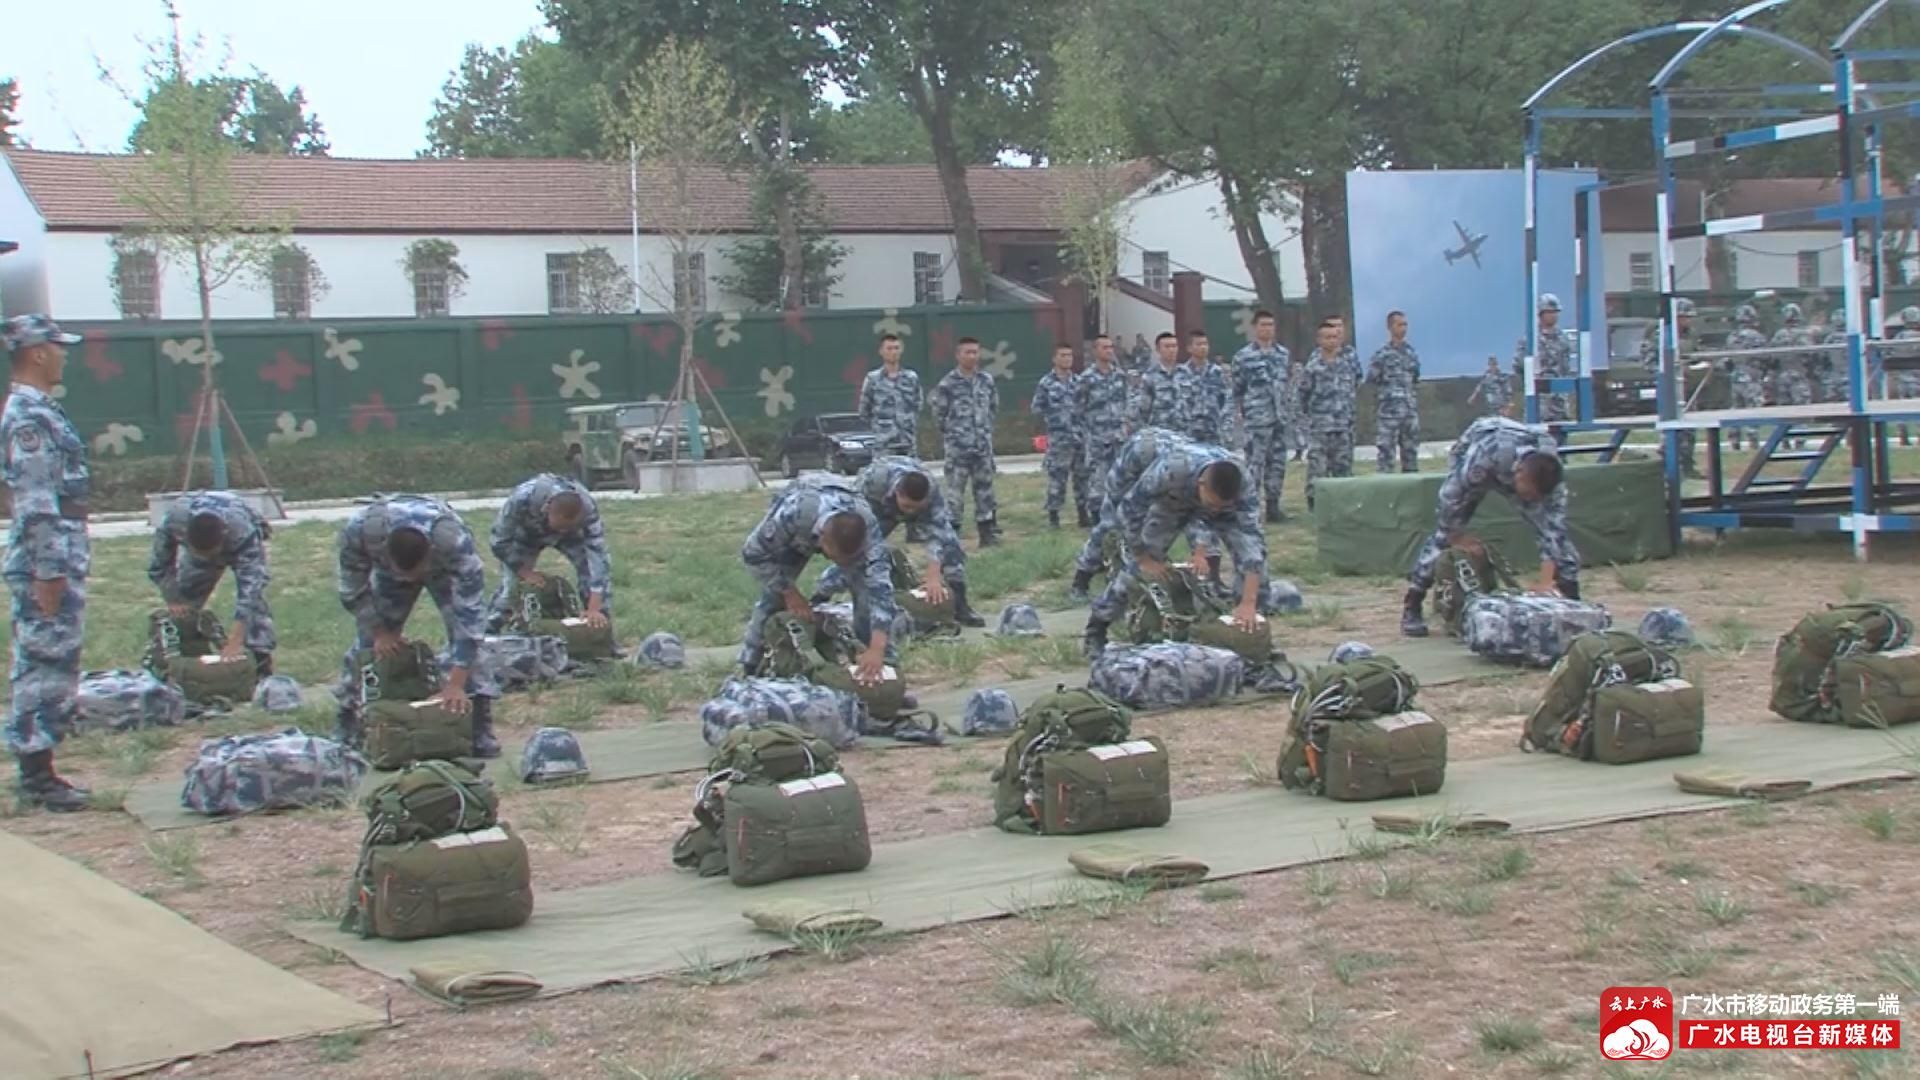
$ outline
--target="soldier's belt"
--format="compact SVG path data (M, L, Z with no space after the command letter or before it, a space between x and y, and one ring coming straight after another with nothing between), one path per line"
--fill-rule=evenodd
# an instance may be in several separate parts
M58 512L60 517L64 519L85 522L89 517L89 504L83 501L62 499L58 503Z

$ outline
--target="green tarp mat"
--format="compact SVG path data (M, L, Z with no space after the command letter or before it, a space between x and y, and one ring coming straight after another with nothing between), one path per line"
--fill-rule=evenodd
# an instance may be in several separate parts
M0 904L11 929L0 937L0 974L6 981L0 996L0 1073L10 1080L117 1075L243 1044L267 1042L377 1023L376 1012L303 980L205 932L174 913L20 837L0 831Z
M519 929L409 942L364 940L320 923L298 923L291 931L303 940L344 953L361 966L403 981L413 965L449 963L528 972L551 994L782 951L786 941L754 931L741 913L748 904L789 897L861 909L897 932L999 916L1025 906L1054 903L1100 886L1080 877L1067 862L1068 853L1095 840L1122 840L1207 862L1215 879L1325 860L1347 852L1350 830L1370 834L1369 816L1381 810L1432 815L1480 813L1511 822L1515 832L1539 832L1731 805L1738 800L1683 794L1671 779L1675 771L1705 769L1810 780L1819 788L1912 775L1889 738L1878 732L1788 723L1709 729L1703 754L1616 768L1556 756L1513 754L1454 764L1441 794L1421 798L1345 805L1271 787L1178 802L1168 827L1092 837L1031 837L983 829L877 846L867 871L795 880L749 889L684 873L663 874L540 896L530 922Z
M707 766L713 750L704 743L698 721L667 720L637 727L579 732L578 736L590 768L590 783L601 783L700 770ZM1524 669L1499 664L1473 654L1448 638L1400 639L1383 649L1416 675L1426 687L1477 678L1494 678L1522 674ZM191 812L180 806L181 778L149 781L129 789L123 808L154 832L206 826L235 819L209 817ZM1060 684L1085 685L1085 671L1073 669L1047 672L1003 685L1021 708ZM963 685L920 694L920 707L932 710L957 731L971 688ZM860 749L888 750L923 746L882 737L861 739ZM517 766L518 754L511 746L503 757L489 763L489 772L496 776ZM361 785L361 795L383 783L392 773L371 772ZM949 734L948 745L966 745L979 741Z
M1320 561L1337 573L1403 576L1434 526L1437 496L1446 473L1394 474L1319 480L1314 519ZM1663 475L1657 460L1567 466L1564 483L1570 488L1569 515L1571 536L1586 566L1670 557ZM1505 497L1492 493L1481 502L1470 527L1478 535L1496 544L1525 580L1538 576L1538 547L1532 532Z

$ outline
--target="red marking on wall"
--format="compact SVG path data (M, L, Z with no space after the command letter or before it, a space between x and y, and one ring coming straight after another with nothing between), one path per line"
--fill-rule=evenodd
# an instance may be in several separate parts
M284 393L293 392L301 378L311 375L313 371L311 366L300 362L291 352L283 349L278 351L273 363L259 369L258 374L262 381L274 384Z
M375 390L365 402L353 405L350 410L349 421L349 428L355 435L364 435L372 423L379 422L390 432L397 430L397 418L391 408L387 406L381 393Z
M508 337L513 336L513 330L507 326L503 319L484 319L480 321L482 347L487 351L497 351Z
M633 334L641 339L659 356L668 357L678 340L678 326L671 323L654 324L634 323L632 329Z
M112 359L108 353L108 338L103 330L88 330L83 333L84 343L84 353L83 364L94 376L97 382L104 383L113 381L124 374L124 366Z
M717 392L727 387L727 379L724 372L711 364L703 358L695 357L693 361L695 368L705 380L709 388Z
M525 433L532 428L532 406L528 392L523 384L515 384L511 391L514 402L513 410L505 416L506 427L517 433Z
M196 389L187 403L187 410L176 414L174 420L177 444L184 447L193 436L196 417L199 415L205 396L205 389ZM209 425L215 421L210 410L204 422Z
M955 363L954 354L957 335L950 324L941 323L932 327L929 360L933 363L945 366L951 366Z
M856 355L843 369L841 375L842 381L857 388L863 384L867 372L872 363L866 355Z

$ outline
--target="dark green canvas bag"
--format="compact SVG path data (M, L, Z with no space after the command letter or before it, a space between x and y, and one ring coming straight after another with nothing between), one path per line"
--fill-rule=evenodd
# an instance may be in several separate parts
M496 825L500 797L487 777L456 762L434 760L412 765L373 791L362 801L370 823L367 843L390 844L433 839L454 833L475 831Z
M1890 727L1920 721L1920 646L1908 646L1891 651L1853 654L1836 661L1834 677L1836 700L1841 721L1852 727Z
M1319 793L1337 801L1364 801L1431 794L1443 787L1448 742L1445 727L1424 712L1410 711L1376 719L1332 721L1328 726Z
M435 760L450 760L471 755L473 746L472 714L456 714L435 702L413 702L382 699L367 703L362 710L364 752L372 767L380 770L399 769L414 763Z
M913 619L914 634L921 637L957 635L962 631L956 617L955 599L949 590L943 603L936 605L927 600L923 579L905 551L898 547L890 547L891 575L896 605Z
M566 641L569 660L585 662L613 659L617 654L616 639L610 618L606 625L596 628L586 622L578 588L569 577L545 574L542 585L534 587L516 579L509 588L505 628L508 633L537 637L550 635Z
M773 784L733 783L723 795L724 840L729 880L740 886L759 885L791 878L863 870L871 861L871 849L862 799L853 781L836 771L808 778L795 779Z
M1678 678L1635 684L1625 683L1601 687L1594 692L1591 715L1570 755L1603 763L1622 764L1695 754L1701 750L1704 726L1704 695L1698 687Z
M179 687L184 697L194 705L230 708L250 701L259 678L254 659L245 654L230 661L218 659L226 640L225 627L214 613L203 608L195 610L189 618L177 619L164 607L150 611L148 640L142 664L157 677Z
M1496 550L1477 538L1464 537L1443 551L1435 568L1433 600L1435 614L1450 636L1460 637L1466 603L1476 595L1505 591L1521 591L1522 587L1510 566Z
M504 824L477 831L455 833L435 839L365 847L342 929L366 937L409 940L482 930L507 929L525 924L533 909L530 862L524 842Z
M1057 753L1123 744L1130 740L1131 713L1116 701L1092 689L1059 687L1028 705L1008 742L1001 765L994 771L996 824L1010 832L1033 832L1044 823L1046 757Z
M908 687L896 666L886 665L881 680L872 685L860 685L852 674L861 645L853 639L852 627L842 619L821 617L812 625L784 610L767 618L763 633L766 646L758 676L778 678L798 678L860 698L871 722L865 733L936 741L939 736L938 716L927 710L907 710Z
M732 729L710 760L708 774L695 787L694 823L677 838L672 849L672 862L681 868L695 870L704 877L731 873L727 839L727 794L738 788L765 787L839 773L839 756L829 742L791 725L772 723L757 727Z
M1913 627L1909 618L1889 605L1874 603L1845 604L1807 615L1776 642L1770 709L1785 718L1802 722L1843 723L1838 697L1834 663L1840 658L1856 654L1895 651L1911 643Z
M1041 779L1037 831L1047 835L1072 835L1165 825L1171 818L1170 767L1164 743L1154 736L1122 742L1041 753L1038 757Z
M1612 685L1648 683L1677 678L1682 674L1680 662L1669 652L1627 631L1610 630L1585 633L1574 639L1550 671L1543 698L1526 720L1521 748L1584 756L1577 753L1597 689Z
M423 701L436 695L443 684L434 651L423 642L411 642L401 651L392 657L379 657L372 648L356 650L351 661L351 668L358 673L358 699L361 704L383 699L405 702Z
M1132 588L1127 619L1128 639L1139 645L1164 641L1184 642L1233 651L1252 664L1267 664L1274 651L1271 626L1264 617L1257 618L1255 630L1249 632L1231 624L1232 604L1222 599L1210 585L1199 578L1190 567L1173 566L1165 582L1140 581Z
M1413 710L1419 687L1418 678L1384 655L1317 667L1292 697L1289 740L1277 760L1276 773L1285 788L1330 795L1329 773L1336 738L1340 739L1343 799L1378 798L1407 793L1415 783L1432 783L1432 751L1438 739L1438 768L1444 770L1445 728ZM1365 727L1363 723L1418 715L1425 723L1407 722ZM1348 752L1358 747L1365 756L1349 759ZM1389 794L1363 794L1378 789Z

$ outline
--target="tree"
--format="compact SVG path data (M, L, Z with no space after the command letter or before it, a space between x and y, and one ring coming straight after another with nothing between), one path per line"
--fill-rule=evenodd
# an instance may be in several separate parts
M606 247L594 245L582 249L576 264L581 310L595 314L616 314L633 312L636 308L634 302L635 280Z
M15 79L9 78L0 81L0 147L7 147L19 145L13 130L19 123L16 114L19 99L18 86Z
M757 183L752 211L762 234L734 243L728 251L734 273L716 279L723 288L758 307L773 308L784 306L794 291L785 254L778 239L774 206L777 199L793 207L803 257L799 291L803 300L808 290L828 291L843 278L835 270L849 250L831 239L823 207L805 172L793 166L773 173L779 182L796 185L785 192L770 193Z
M459 248L454 242L443 238L421 238L410 243L405 250L400 264L411 288L415 291L417 308L423 281L436 277L444 283L444 300L448 305L464 293L469 274L459 260ZM420 312L420 314L447 314L447 311Z
M594 101L600 83L598 71L571 48L528 35L511 50L468 44L460 66L448 77L427 126L428 146L421 156L488 158L521 157L582 158L599 152L602 132Z
M148 99L140 104L142 114L129 139L129 150L143 152L156 137L147 121L155 97L191 96L202 100L174 112L179 116L189 111L215 126L221 137L248 153L284 155L323 156L331 149L319 119L307 111L304 95L298 86L286 92L263 73L244 78L221 74L181 83L169 83L150 87Z
M810 162L846 164L933 164L934 158L925 127L899 92L880 87L855 87L859 95L837 106L820 100L796 128L795 155ZM954 126L961 156L971 165L992 165L1008 152L1036 153L1046 140L1033 133L1052 114L1049 107L1015 108L981 108L964 101L956 107ZM1117 92L1109 80L1108 94Z
M1065 190L1063 210L1066 259L1077 277L1094 292L1103 331L1108 319L1107 288L1119 269L1121 246L1128 226L1128 189L1123 169L1128 141L1125 112L1111 90L1112 59L1105 48L1105 35L1094 25L1084 23L1055 44L1054 56L1059 75L1058 96L1051 117L1055 167L1072 168Z
M876 86L896 89L924 126L954 226L959 259L962 299L978 301L985 298L986 266L957 121L969 106L986 109L991 102L1022 104L1040 96L1052 28L1053 5L1022 0L972 0L966 4L934 0L821 0L837 48L836 67L847 80L864 71ZM1142 42L1142 48L1157 50L1163 42ZM1131 37L1135 24L1111 23L1128 28Z

